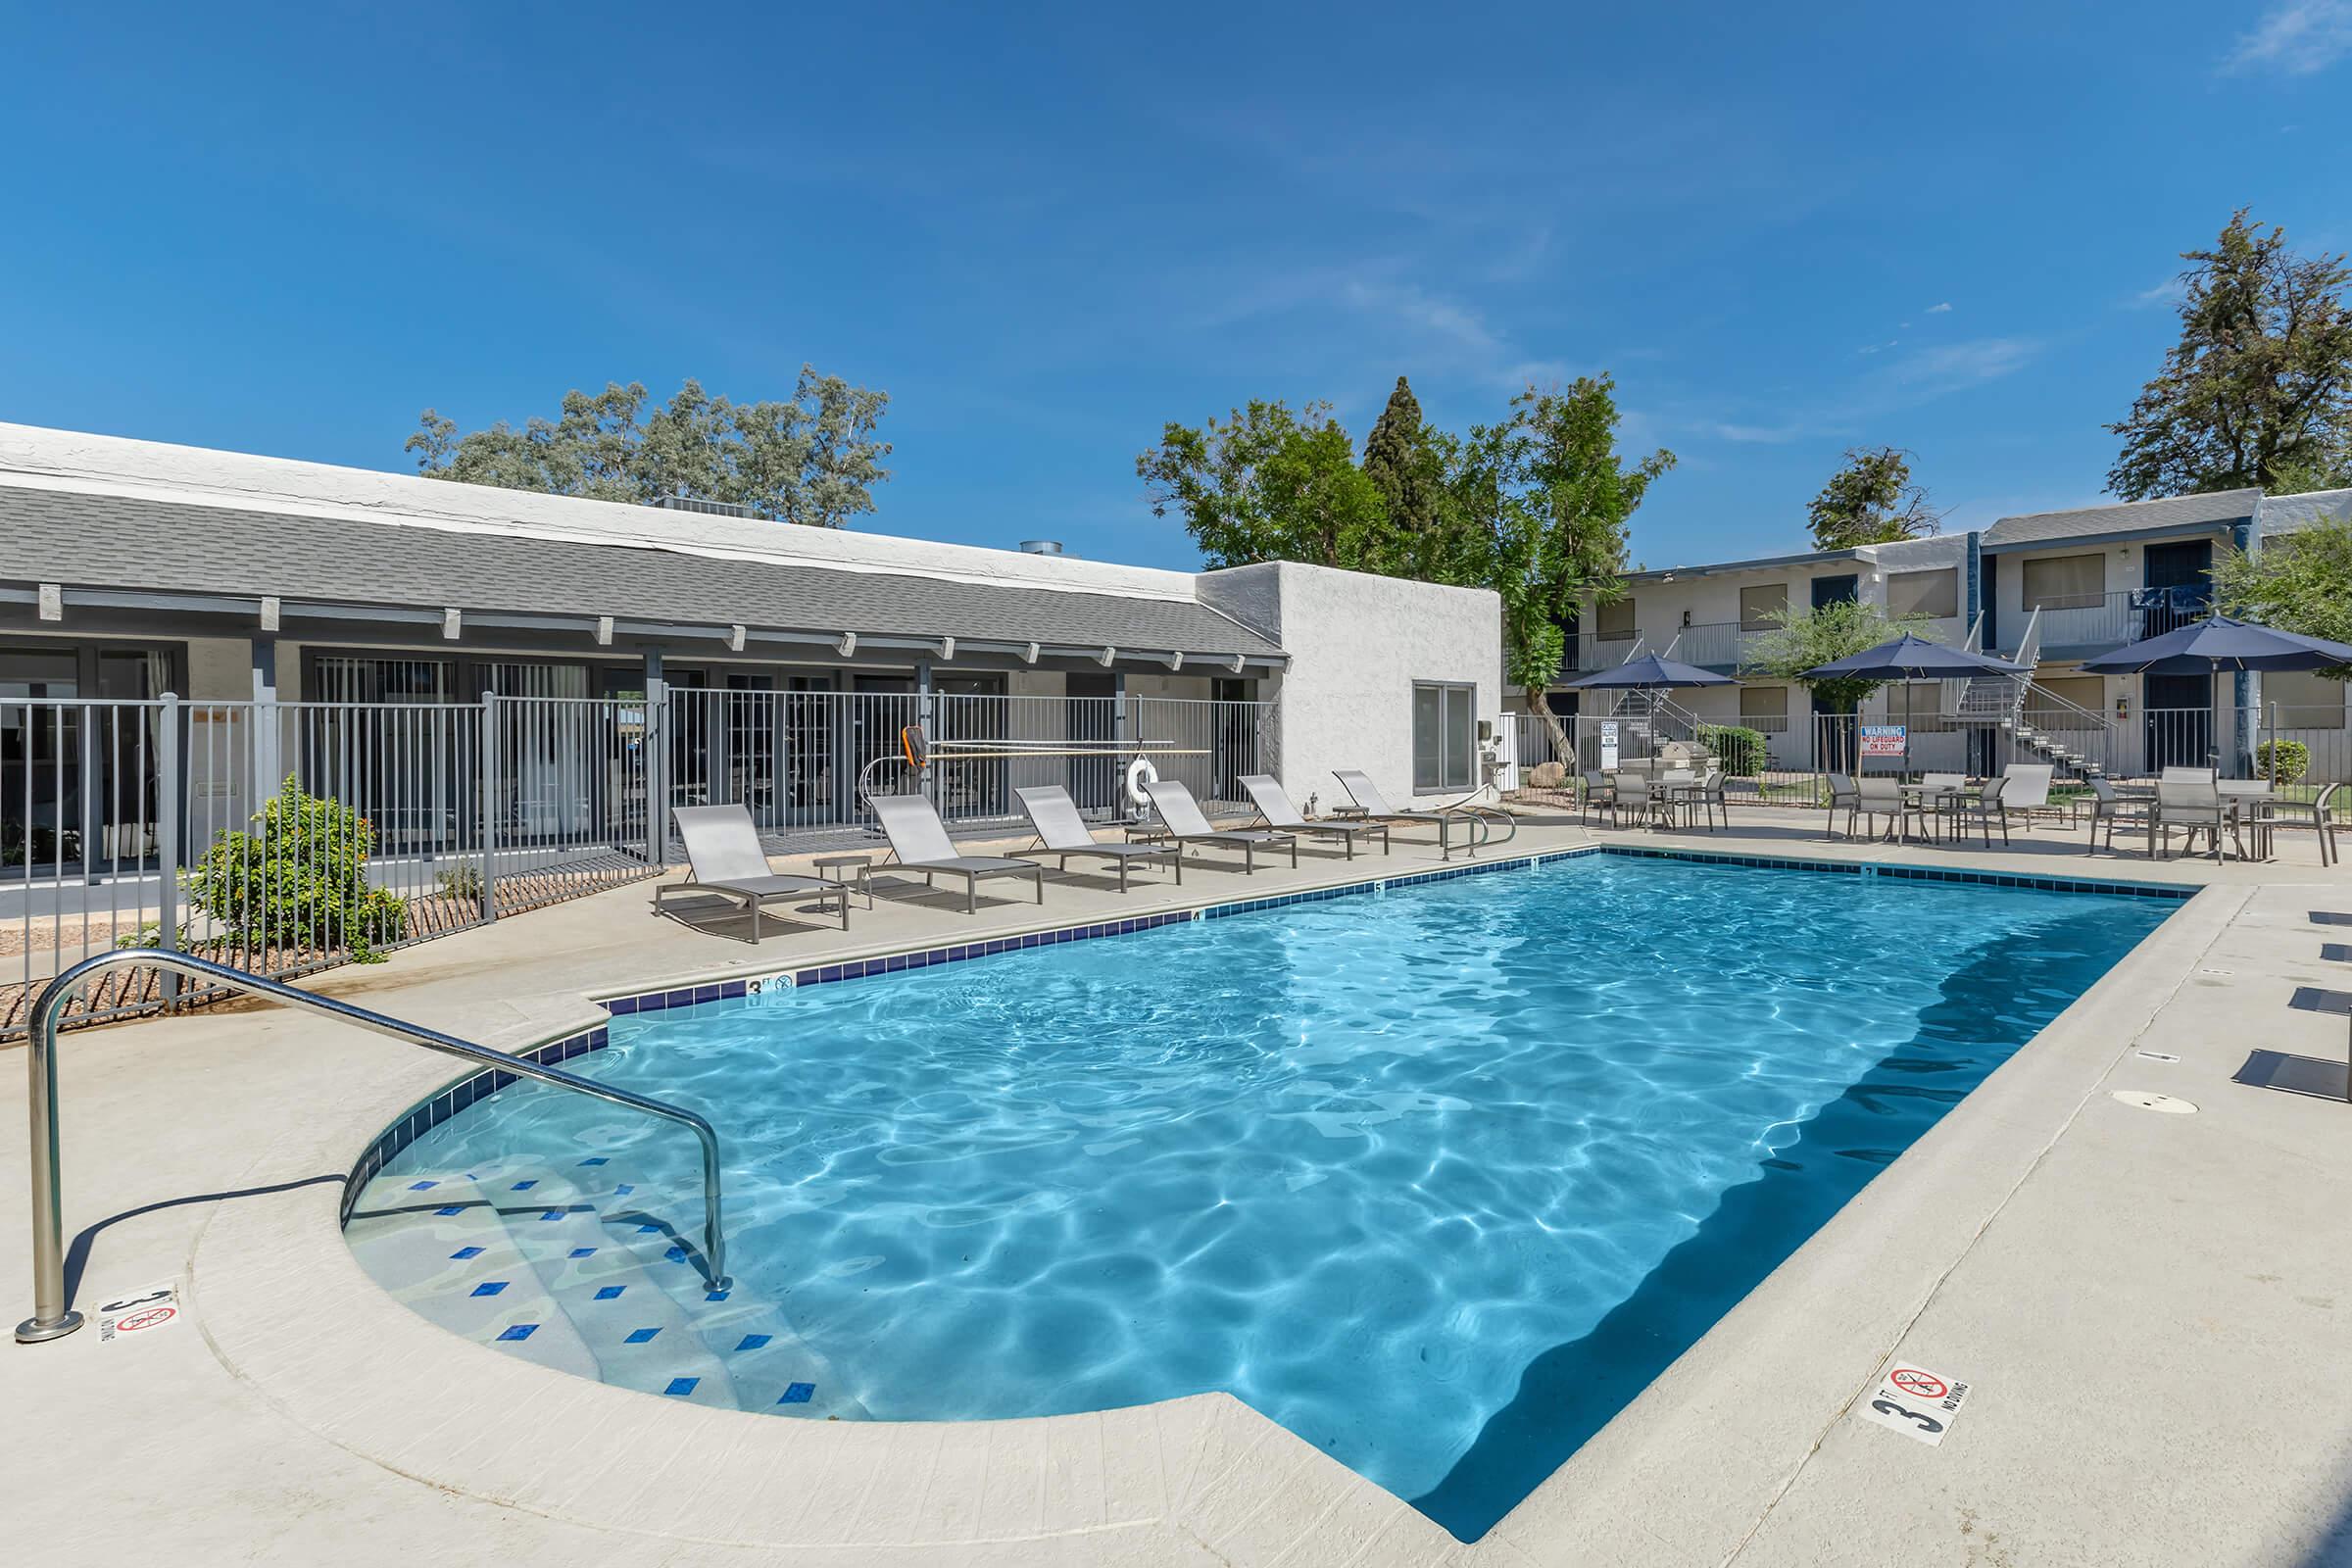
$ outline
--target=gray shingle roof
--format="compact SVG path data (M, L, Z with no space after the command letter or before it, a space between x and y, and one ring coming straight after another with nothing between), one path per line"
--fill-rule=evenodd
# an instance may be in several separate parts
M1984 532L1984 544L1994 547L2123 533L2185 530L2231 525L2251 519L2262 492L2254 487L2221 492L2002 517Z
M319 517L184 503L0 486L0 577L74 587L277 597L283 600L503 612L586 614L764 629L970 639L1222 655L1279 656L1277 645L1203 604L705 556L681 552Z

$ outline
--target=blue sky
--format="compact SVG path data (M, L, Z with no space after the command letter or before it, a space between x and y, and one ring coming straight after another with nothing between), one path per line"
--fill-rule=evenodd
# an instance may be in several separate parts
M1358 438L1400 372L1435 419L1457 426L1497 416L1519 383L1610 369L1634 443L1682 457L1636 521L1635 555L1650 566L1797 547L1805 504L1853 443L1908 446L1953 528L2098 498L2120 416L2172 338L2168 280L2239 204L2311 249L2352 246L2352 0L2229 5L2150 2L2126 7L1348 7L1315 11L937 8L307 7L245 15L210 8L21 11L11 24L9 222L0 225L0 418L390 468L426 404L470 425L551 410L565 387L638 378L664 396L689 374L738 399L787 393L802 361L891 393L896 474L864 527L991 545L1045 533L1091 557L1180 566L1197 559L1178 522L1150 515L1132 463L1169 417L1194 422L1252 396L1331 400Z

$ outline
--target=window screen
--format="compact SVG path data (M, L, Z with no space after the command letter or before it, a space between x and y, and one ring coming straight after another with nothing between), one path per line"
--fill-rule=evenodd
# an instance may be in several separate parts
M2271 672L2263 674L2261 696L2264 709L2257 721L2269 722L2274 706L2277 710L2277 724L2281 730L2345 728L2345 683L2311 672Z
M1751 631L1768 629L1779 623L1774 617L1786 610L1788 603L1787 583L1741 588L1740 599L1740 618L1741 629Z
M1781 732L1787 729L1788 707L1788 689L1785 687L1742 687L1740 692L1740 714L1742 725L1767 733Z
M1419 683L1413 687L1413 788L1418 792L1468 788L1475 782L1475 690L1471 686Z
M1892 615L1921 614L1939 617L1955 617L1959 614L1958 574L1952 567L1891 573L1887 582L1887 610Z
M1631 638L1637 634L1636 600L1629 598L1610 604L1597 606L1594 624L1596 637L1609 640Z
M2100 605L2104 594L2105 558L2100 553L2027 561L2023 565L2023 603L2027 611L2086 608Z

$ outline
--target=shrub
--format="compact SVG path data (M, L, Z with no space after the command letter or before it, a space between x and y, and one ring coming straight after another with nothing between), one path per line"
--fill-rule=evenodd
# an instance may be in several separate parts
M1758 777L1765 771L1768 752L1768 738L1759 730L1736 725L1701 725L1696 728L1695 739L1713 754L1728 776Z
M2255 755L2257 776L2266 779L2271 779L2274 751L2277 759L2276 780L2279 783L2294 783L2304 779L2310 764L2309 748L2303 743L2291 740L2268 740L2257 745Z
M468 862L435 873L435 883L442 896L454 901L470 904L479 904L483 893L482 874L478 867Z
M354 809L337 801L307 795L291 776L254 818L258 831L224 833L181 878L192 908L218 921L229 943L242 948L347 949L354 961L380 960L377 945L398 939L406 929L406 901L368 884L365 870L375 841L371 825Z

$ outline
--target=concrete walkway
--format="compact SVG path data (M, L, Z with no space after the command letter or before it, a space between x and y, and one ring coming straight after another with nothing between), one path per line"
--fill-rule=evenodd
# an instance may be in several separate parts
M991 1424L821 1424L702 1409L563 1376L464 1344L391 1301L354 1264L334 1221L341 1177L369 1136L451 1071L422 1052L276 1010L237 1009L76 1033L62 1050L68 1211L83 1307L171 1280L186 1293L184 1322L147 1335L0 1349L0 1382L16 1440L0 1507L11 1561L88 1564L159 1552L184 1562L718 1563L2256 1563L2338 1560L2351 1537L2352 1420L2336 1413L2341 1313L2352 1308L2352 1246L2334 1212L2352 1170L2352 1106L2238 1078L2325 1087L2345 1047L2344 1018L2290 1006L2299 987L2352 989L2313 911L2352 910L2352 874L2296 859L2257 866L2082 856L2082 835L2035 834L2006 854L1819 843L1820 815L1744 810L1734 833L1672 835L1691 848L2213 884L1876 1181L1482 1543L1461 1547L1416 1513L1225 1396L1096 1415ZM1200 903L1437 866L1434 849L1401 842L1393 859L1306 857L1299 870L1200 870L1118 897L1105 877L1051 878L1045 907L1003 895L967 921L957 897L856 909L851 932L777 927L756 948L652 917L640 884L320 976L317 989L494 1045L525 1044L594 1017L583 993ZM1938 1447L1855 1417L1896 1355L1968 1381L1971 1397ZM1587 842L1574 826L1530 823L1506 854ZM0 1163L24 1169L23 1107L0 1110ZM2146 1090L2194 1102L2195 1115L2157 1115L2112 1097ZM25 1256L25 1204L0 1207L0 1250Z

